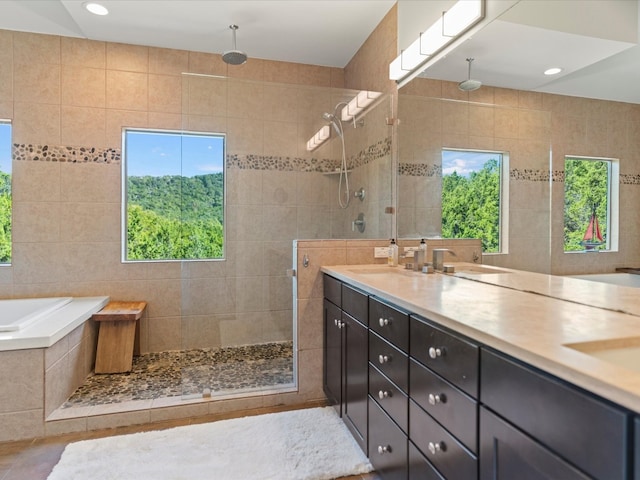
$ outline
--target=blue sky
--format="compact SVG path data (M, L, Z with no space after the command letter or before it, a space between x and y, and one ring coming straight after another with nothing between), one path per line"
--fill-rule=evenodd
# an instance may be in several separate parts
M7 123L0 123L0 171L7 173L11 173L11 125Z
M456 171L458 175L468 177L472 172L481 170L484 165L489 159L499 157L501 154L483 152L444 150L442 152L442 174L447 175Z
M222 172L224 163L224 137L220 136L188 134L175 134L160 132L128 131L126 137L126 148L127 176L151 176L180 175L189 177L194 176Z

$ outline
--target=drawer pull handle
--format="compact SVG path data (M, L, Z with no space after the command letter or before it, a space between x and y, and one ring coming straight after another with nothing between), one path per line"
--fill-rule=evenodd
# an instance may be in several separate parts
M337 320L336 319L336 324L339 329L341 329L346 326L345 322L344 322Z
M382 318L379 318L379 323L380 327L383 327L388 325L392 322L388 319L384 318L380 317Z
M378 359L380 364L384 364L390 362L391 358L390 356L380 354Z
M384 400L383 399L392 397L392 392L380 390L378 393L378 396L380 400Z
M446 401L446 396L443 394L429 394L428 396L428 400L429 404L434 405L447 402Z
M386 445L386 446L379 445L377 449L379 454L390 453L391 453L392 450L390 445Z
M444 355L444 349L442 348L430 347L428 350L429 357L433 359L435 359Z
M444 442L429 442L428 444L428 448L431 454L434 455L440 452L445 452L446 450L446 446Z

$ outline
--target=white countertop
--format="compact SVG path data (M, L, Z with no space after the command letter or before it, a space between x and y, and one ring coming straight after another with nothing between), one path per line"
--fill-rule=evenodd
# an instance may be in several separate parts
M640 293L637 289L567 277L554 276L501 268L494 269L502 273L484 273L464 272L464 267L473 265L459 263L456 274L429 274L383 265L350 265L322 267L322 271L351 284L407 310L446 326L483 344L497 349L634 411L640 413L640 371L629 369L566 346L573 343L623 339L640 346ZM483 265L481 269L493 269Z

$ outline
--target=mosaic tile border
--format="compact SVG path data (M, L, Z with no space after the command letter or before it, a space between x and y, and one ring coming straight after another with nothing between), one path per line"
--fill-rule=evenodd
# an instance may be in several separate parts
M89 147L60 146L25 144L13 144L12 154L14 159L18 161L34 161L68 163L85 163L120 164L122 157L121 149ZM285 171L316 172L326 173L336 171L340 164L340 160L334 159L304 158L300 157L227 154L226 162L227 168ZM371 145L352 156L347 161L349 168L360 167L391 154L391 138L388 137Z
M559 170L550 172L546 170L524 169L514 169L509 171L510 180L517 181L546 182L550 181L560 183L564 183L565 179L565 171ZM437 177L442 175L442 170L440 165L426 164L400 163L398 169L399 176ZM640 174L619 174L619 184L630 185L640 185Z
M45 145L20 144L13 144L12 153L14 160L21 161L35 161L69 163L103 163L108 164L121 162L121 153L119 149L88 147L57 146Z

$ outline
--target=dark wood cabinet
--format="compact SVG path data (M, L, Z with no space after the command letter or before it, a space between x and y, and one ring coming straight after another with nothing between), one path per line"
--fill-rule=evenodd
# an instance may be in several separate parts
M483 348L481 363L481 402L501 417L593 478L604 480L623 480L629 478L627 445L629 436L629 417L626 411L570 384L497 352Z
M368 447L367 437L368 425L368 329L366 325L368 318L368 298L366 294L350 287L329 276L324 275L325 298L323 303L324 319L324 354L323 387L329 403L333 405L365 453ZM335 305L331 300L341 302Z
M408 441L406 435L373 399L369 397L369 458L377 474L385 480L406 480L408 471L407 456Z
M587 480L591 478L577 469L555 454L499 417L482 407L480 413L480 480L516 479L521 480L550 480L554 479L569 480ZM574 439L578 444L580 439Z

